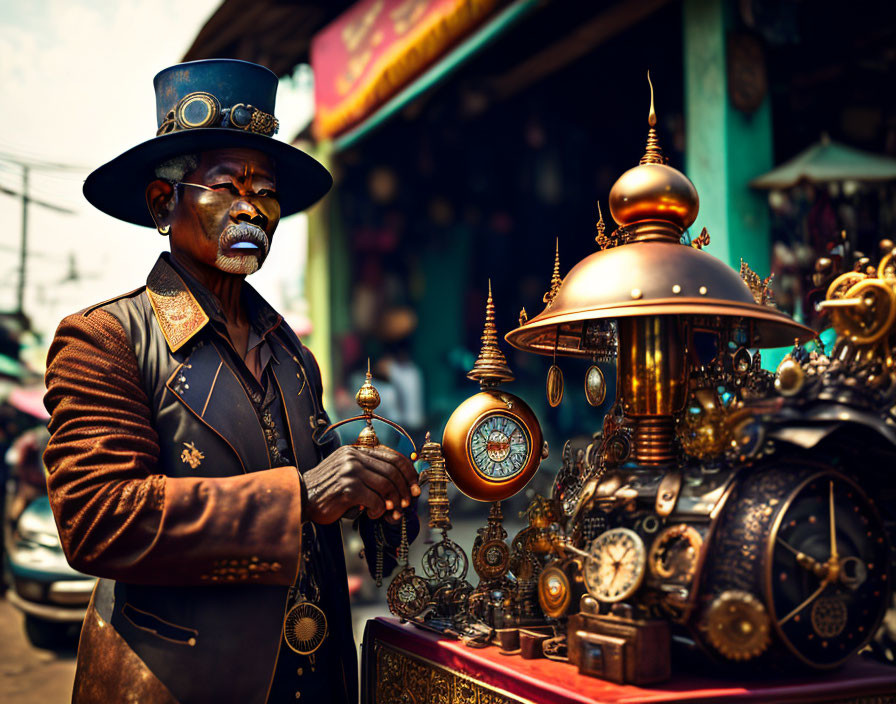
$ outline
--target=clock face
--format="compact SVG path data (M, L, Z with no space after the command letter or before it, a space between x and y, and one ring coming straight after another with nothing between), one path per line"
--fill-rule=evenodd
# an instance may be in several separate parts
M686 524L677 524L668 527L661 532L654 541L649 554L649 564L652 574L658 579L682 584L689 585L695 574L703 542L702 535L693 527Z
M488 415L479 421L471 430L468 442L469 455L477 472L485 478L492 481L503 481L512 478L521 472L528 463L532 450L531 442L526 428L516 419L508 414L498 412Z
M591 595L603 602L617 602L625 600L635 593L643 581L646 563L646 551L644 543L638 534L628 528L616 528L604 532L593 541L589 550L590 556L585 562L584 577L586 586Z
M838 473L823 473L812 478L796 490L779 518L770 538L769 584L772 620L787 645L801 658L819 667L834 666L860 648L872 635L886 605L888 550L883 527L870 501L856 485Z

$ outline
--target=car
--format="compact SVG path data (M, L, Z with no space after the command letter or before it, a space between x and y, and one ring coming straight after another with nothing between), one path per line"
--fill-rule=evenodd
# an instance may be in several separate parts
M67 647L73 643L84 619L96 579L78 572L69 565L63 551L57 528L46 492L41 455L46 443L46 428L40 427L23 433L6 456L12 470L7 482L4 536L4 574L8 587L6 597L9 603L24 613L25 632L31 643L38 648L55 649Z

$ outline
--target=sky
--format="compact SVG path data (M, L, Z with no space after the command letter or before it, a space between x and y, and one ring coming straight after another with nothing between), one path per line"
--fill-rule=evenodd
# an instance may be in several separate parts
M1 156L8 156L73 165L65 171L31 171L31 196L74 211L73 215L58 213L32 204L29 209L27 285L25 307L36 329L49 338L63 315L141 286L160 251L167 249L167 241L152 230L122 223L95 210L81 195L81 185L89 171L129 148L156 135L155 104L152 79L158 71L180 60L221 0L129 0L125 2L73 0L0 0L0 104L0 187L21 192L21 169ZM281 223L270 262L249 281L275 304L300 290L304 257L305 216L296 216ZM14 310L21 234L21 199L0 192L0 206L7 222L0 237L0 311ZM276 113L282 124L278 138L292 138L312 114L309 71L301 70L281 82ZM79 281L69 280L72 257Z

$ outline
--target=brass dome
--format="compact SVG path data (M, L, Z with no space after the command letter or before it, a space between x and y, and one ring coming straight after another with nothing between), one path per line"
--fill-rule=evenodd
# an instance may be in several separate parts
M563 281L552 303L541 313L506 335L506 340L517 349L550 355L556 350L559 355L590 357L597 351L588 345L586 327L588 321L636 316L667 315L724 316L748 321L749 345L755 347L777 347L792 344L795 338L810 339L816 334L771 306L757 304L749 287L733 269L707 253L692 247L666 241L647 241L628 244L593 253L576 264Z
M651 104L647 147L639 165L622 174L610 191L610 211L620 226L611 238L605 238L602 219L598 226L598 241L605 248L578 262L561 282L552 281L551 291L545 297L546 308L530 321L521 316L521 326L507 334L505 339L516 348L537 353L589 357L601 351L607 337L588 322L639 316L685 315L701 317L701 324L719 328L723 318L741 325L750 347L777 347L792 344L795 338L809 340L816 334L765 302L731 267L698 248L681 244L681 235L695 221L699 208L699 197L691 181L682 173L666 164L656 134L651 85Z

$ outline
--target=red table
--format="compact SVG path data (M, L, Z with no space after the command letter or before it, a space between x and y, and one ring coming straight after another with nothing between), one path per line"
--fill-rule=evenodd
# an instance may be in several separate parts
M367 704L605 704L664 702L845 702L876 704L896 701L896 668L857 658L834 673L801 675L792 679L763 682L712 679L691 674L675 676L667 682L648 688L616 684L580 675L573 665L540 659L530 660L501 654L498 648L471 649L456 641L389 618L377 618L368 622L365 630L362 657L362 703Z

